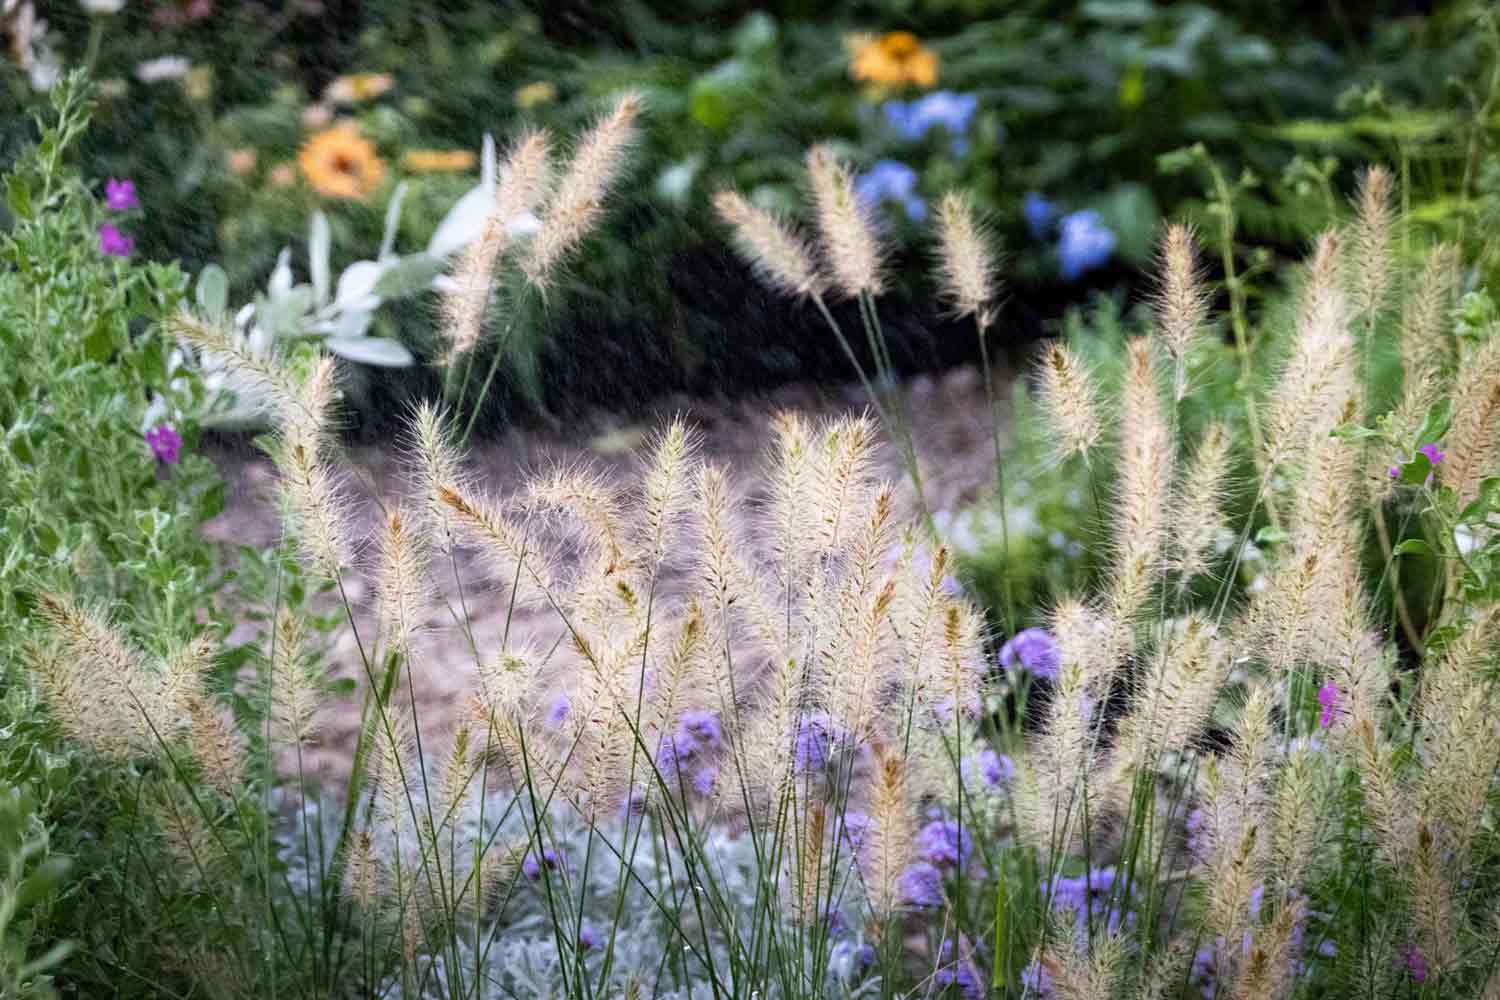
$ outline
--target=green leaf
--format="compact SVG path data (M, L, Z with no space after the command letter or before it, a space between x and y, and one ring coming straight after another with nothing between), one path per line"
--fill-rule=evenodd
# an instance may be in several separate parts
M227 273L219 265L211 263L205 266L199 277L195 291L196 302L200 310L211 323L218 324L222 322L228 301L229 283Z
M1405 485L1421 485L1425 483L1432 471L1432 465L1426 454L1418 453L1410 460L1400 465L1398 482Z
M1476 499L1465 506L1458 519L1462 524L1477 524L1486 522L1490 515L1500 511L1500 476L1485 477L1481 482Z
M19 219L30 221L33 217L33 205L31 192L29 184L25 178L18 174L14 174L7 178L6 187L6 197L9 210Z
M385 338L371 337L330 337L323 342L329 351L349 360L381 367L406 367L414 363L414 357L405 346L396 341Z
M1446 434L1451 424L1452 412L1451 398L1442 398L1431 405L1418 432L1416 442L1418 446L1438 443Z
M442 259L425 253L416 253L402 258L385 269L373 287L373 293L384 299L400 298L431 289L433 279L444 272L446 265Z
M1289 536L1286 530L1268 525L1261 528L1257 533L1254 539L1255 545L1272 545L1285 542Z
M1393 550L1393 555L1397 556L1406 555L1433 555L1433 550L1424 540L1414 538L1401 541Z

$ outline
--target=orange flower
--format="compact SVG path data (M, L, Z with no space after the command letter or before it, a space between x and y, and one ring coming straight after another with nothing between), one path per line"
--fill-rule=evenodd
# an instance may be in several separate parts
M910 84L922 89L929 89L937 84L939 60L935 52L921 44L920 40L912 32L898 31L885 34L877 39L867 36L857 37L851 40L851 75L857 80L887 86Z
M421 173L461 173L473 169L477 162L477 154L468 150L442 150L422 149L406 152L402 158L402 165L407 171Z
M385 168L372 143L360 136L354 126L345 124L332 127L312 136L299 153L298 164L303 175L318 193L326 197L362 200L379 186L384 176Z

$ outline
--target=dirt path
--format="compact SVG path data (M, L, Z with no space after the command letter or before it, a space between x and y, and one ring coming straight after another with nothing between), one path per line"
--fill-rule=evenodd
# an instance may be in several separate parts
M502 496L517 490L530 471L585 462L624 485L635 481L634 451L669 416L681 413L699 432L702 458L729 466L735 479L753 500L770 440L767 428L770 415L789 408L813 417L833 416L866 408L867 399L860 388L791 385L766 398L739 401L668 399L658 409L662 419L624 426L602 415L572 436L515 430L471 450L470 463L482 488ZM993 453L981 375L974 367L958 367L936 378L920 376L902 386L930 509L953 512L982 495L993 474ZM432 733L438 745L455 724L475 683L469 642L452 619L459 595L453 572L434 573L437 593L428 616L412 692L424 735ZM215 456L229 483L228 509L204 528L210 538L236 545L270 546L281 533L272 492L272 469L264 458L225 453ZM402 497L400 456L394 447L366 447L353 452L354 525L367 537L376 525L380 503ZM495 585L478 559L460 559L458 571L476 645L482 650L498 649L506 623L507 603L493 596ZM335 782L346 777L359 723L357 701L350 699L326 710L318 742L304 762L314 772ZM887 442L879 456L882 473L898 485L898 512L907 517L917 512L915 494L903 471L898 450ZM373 628L373 593L368 579L357 569L345 583L363 635ZM531 636L545 643L559 629L551 613L521 612L510 619L511 638ZM362 672L354 637L346 627L335 638L329 653L337 676L353 677ZM237 638L243 641L254 637L248 625Z

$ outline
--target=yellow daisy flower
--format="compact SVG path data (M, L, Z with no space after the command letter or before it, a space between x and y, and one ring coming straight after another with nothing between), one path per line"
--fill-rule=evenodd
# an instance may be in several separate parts
M921 89L929 89L937 84L939 61L935 52L921 44L916 35L907 31L896 31L876 38L869 36L858 36L850 41L851 57L850 73L856 80L886 86L912 85Z
M444 150L420 149L406 152L402 157L402 165L407 171L421 173L460 173L472 170L477 162L477 154L468 150Z
M329 84L324 93L324 100L339 104L352 104L376 99L390 90L394 85L394 78L388 73L357 73L336 78Z
M385 168L372 143L361 136L353 125L344 124L321 131L310 138L299 153L298 164L303 175L317 192L325 197L358 200L362 200L379 187L384 176Z

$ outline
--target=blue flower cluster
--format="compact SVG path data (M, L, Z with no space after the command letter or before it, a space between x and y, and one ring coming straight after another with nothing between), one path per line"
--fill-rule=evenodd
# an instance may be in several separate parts
M693 710L684 713L678 729L669 736L663 736L659 742L656 758L657 768L665 780L690 779L692 790L703 797L711 794L717 781L719 772L716 766L703 760L721 746L723 737L721 721L712 711Z
M884 203L893 203L903 208L908 218L915 222L921 222L927 215L927 204L916 192L919 177L913 168L897 161L883 160L878 162L867 172L857 178L855 184L857 198L871 210Z
M1104 222L1099 213L1089 208L1062 215L1057 205L1036 192L1029 192L1023 199L1022 214L1034 238L1045 239L1056 227L1059 273L1066 281L1076 280L1084 274L1107 263L1113 254L1117 244L1117 236Z
M978 97L972 94L961 94L945 90L933 92L911 102L893 100L885 102L883 110L887 123L903 140L910 142L921 142L934 129L942 129L952 137L954 155L963 155L968 150L968 141L965 135L978 106Z

